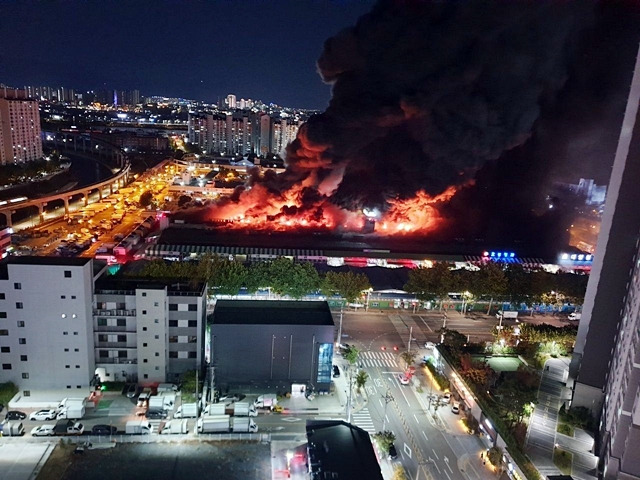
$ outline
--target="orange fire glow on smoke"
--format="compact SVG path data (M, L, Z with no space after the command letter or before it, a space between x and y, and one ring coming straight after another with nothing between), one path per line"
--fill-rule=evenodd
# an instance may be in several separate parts
M298 185L278 194L269 191L265 185L258 183L241 194L239 201L214 206L208 216L211 221L226 222L228 228L264 231L335 230L360 232L364 230L367 219L361 211L350 211L333 204L325 197L314 202L303 201L304 184ZM444 192L433 197L420 190L414 197L403 200L389 200L389 208L375 219L375 230L378 235L389 235L427 233L436 230L443 221L437 210L437 203L449 200L458 190L452 185Z

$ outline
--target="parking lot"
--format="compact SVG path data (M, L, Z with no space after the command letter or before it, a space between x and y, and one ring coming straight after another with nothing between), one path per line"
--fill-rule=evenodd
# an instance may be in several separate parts
M270 450L269 443L230 441L209 442L203 441L187 441L179 443L121 443L110 449L90 449L81 454L73 454L73 446L64 444L58 445L38 475L37 480L82 480L90 478L94 480L125 478L153 478L177 480L191 480L195 478L218 478L228 480L263 480L271 477Z

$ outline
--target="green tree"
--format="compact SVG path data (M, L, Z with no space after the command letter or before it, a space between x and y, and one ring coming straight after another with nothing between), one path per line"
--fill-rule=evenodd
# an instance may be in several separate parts
M348 361L351 366L355 365L357 363L360 351L355 347L351 345L344 351L343 357Z
M442 328L437 332L442 335L443 339L442 343L447 347L453 351L461 352L463 348L467 341L467 337L459 332L455 330L451 330L446 328Z
M504 270L503 264L491 261L481 265L479 270L473 276L473 281L470 287L470 291L477 297L483 296L490 296L490 301L487 314L490 314L493 303L495 297L504 295L507 290L507 279Z
M412 365L415 361L416 354L415 352L403 351L400 356L405 363L407 367L407 368Z
M500 447L495 446L490 448L487 454L488 459L491 464L498 468L502 465L503 452Z
M350 271L346 272L333 272L329 271L325 276L322 283L322 290L328 297L332 294L337 293L348 302L353 302L360 298L363 291L368 290L371 286L368 277L363 274L356 274Z
M274 292L281 295L287 295L293 298L298 298L318 290L320 285L320 278L316 270L310 262L300 263L295 263L291 260L285 257L281 257L268 263L265 270L261 269L256 271L266 276L267 286L271 286Z
M395 442L396 438L394 433L390 431L384 431L382 432L378 432L372 436L377 444L379 448L382 452L386 452L388 454L391 445Z
M197 401L196 392L203 392L200 384L201 380L197 379L197 375L196 370L185 371L181 376L181 395L183 403L188 403L192 402Z
M145 190L140 196L139 201L139 205L144 208L145 208L150 205L153 200L153 194L151 191Z
M440 304L440 309L442 309L442 303L448 298L448 294L454 290L454 277L447 262L436 262L431 268L421 267L410 270L408 281L404 288L408 292L415 293L418 298L422 300L438 300Z
M363 370L361 370L356 374L355 381L358 395L361 391L361 387L362 389L366 384L368 380L369 376L367 372Z
M505 274L507 281L507 290L506 292L509 296L511 302L518 304L524 302L530 302L531 298L531 274L525 270L521 264L513 263L515 264L508 264L505 270Z

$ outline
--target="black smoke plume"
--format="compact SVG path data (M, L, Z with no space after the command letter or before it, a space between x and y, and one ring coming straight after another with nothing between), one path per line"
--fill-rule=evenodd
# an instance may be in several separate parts
M483 164L524 143L530 138L544 103L552 102L568 77L570 60L577 35L589 19L589 9L581 2L438 2L389 0L380 2L354 26L327 40L318 62L318 69L324 81L333 84L331 103L324 113L311 118L286 152L291 178L297 180L312 175L320 192L331 196L333 202L350 209L374 206L385 208L385 201L391 198L409 198L420 189L435 194L471 178Z

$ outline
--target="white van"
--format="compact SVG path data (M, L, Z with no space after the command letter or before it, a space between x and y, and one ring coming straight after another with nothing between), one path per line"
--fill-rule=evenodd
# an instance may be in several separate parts
M579 321L581 318L581 313L572 312L568 317L568 320L571 321Z

